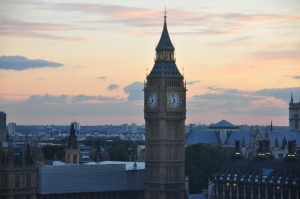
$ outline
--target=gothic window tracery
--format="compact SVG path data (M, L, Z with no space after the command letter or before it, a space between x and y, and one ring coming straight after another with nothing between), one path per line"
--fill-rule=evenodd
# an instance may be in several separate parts
M26 179L26 188L30 188L31 186L31 174L27 174Z
M15 176L15 188L20 188L20 175L19 174Z

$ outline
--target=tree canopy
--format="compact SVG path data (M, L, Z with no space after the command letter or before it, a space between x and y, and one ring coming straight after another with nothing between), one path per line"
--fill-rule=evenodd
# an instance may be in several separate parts
M212 179L217 172L222 166L223 164L229 160L229 154L224 153L221 146L214 146L210 144L204 144L200 143L186 147L185 152L185 171L189 178L189 192L193 194L202 193L203 189L208 187L208 178Z

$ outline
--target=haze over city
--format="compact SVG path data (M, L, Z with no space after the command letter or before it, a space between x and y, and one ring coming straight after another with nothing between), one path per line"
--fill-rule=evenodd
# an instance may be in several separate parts
M8 122L15 122L19 124L69 124L74 119L83 125L132 123L143 124L143 82L154 65L155 47L162 31L164 6L167 6L167 21L169 33L176 50L176 63L187 82L187 115L186 124L199 122L207 124L214 123L224 119L234 124L253 124L264 125L273 121L273 125L279 126L288 125L288 105L292 92L295 102L300 101L300 3L296 0L278 1L253 1L243 2L234 0L209 2L203 1L125 1L59 1L20 1L0 1L0 110L6 112Z

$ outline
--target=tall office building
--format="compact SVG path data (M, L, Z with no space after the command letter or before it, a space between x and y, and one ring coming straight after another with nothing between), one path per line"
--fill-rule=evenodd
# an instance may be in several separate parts
M156 48L156 57L154 65L151 72L147 77L147 81L144 87L144 115L146 127L145 132L146 140L145 145L146 149L145 162L145 199L151 199L155 198L164 199L181 199L185 198L185 147L185 129L186 107L186 89L183 77L176 66L174 54L175 49L171 41L168 33L165 14L164 19L164 24L162 34L159 42Z
M134 123L132 123L131 126L131 133L137 133L137 125Z
M5 112L1 111L0 114L0 140L1 142L5 142L6 140L6 116Z
M16 123L9 123L8 126L8 131L9 135L15 134L16 130Z
M128 124L122 124L122 132L128 132Z

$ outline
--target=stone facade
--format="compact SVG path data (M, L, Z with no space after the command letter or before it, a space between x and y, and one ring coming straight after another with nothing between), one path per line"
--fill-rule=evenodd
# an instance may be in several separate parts
M144 88L144 115L146 128L145 133L146 142L145 143L145 162L146 166L145 171L145 199L151 199L155 198L164 199L181 199L185 198L185 133L186 103L186 88L183 80L184 78L180 73L175 63L174 48L168 34L165 15L164 27L160 41L156 48L156 57L155 64L151 72L147 77L147 81Z
M29 143L25 143L21 151L16 151L15 152L11 142L6 148L2 148L2 144L0 141L0 177L1 181L0 188L0 199L37 199L37 169L38 153L38 149L37 145L30 145Z
M290 131L300 131L300 102L294 102L293 97L293 95L291 95L291 99L289 105L289 125Z
M77 143L77 137L75 133L75 123L72 123L71 125L70 134L68 138L68 143L66 147L66 156L65 154L66 159L66 163L69 164L79 164L80 162L80 149Z

